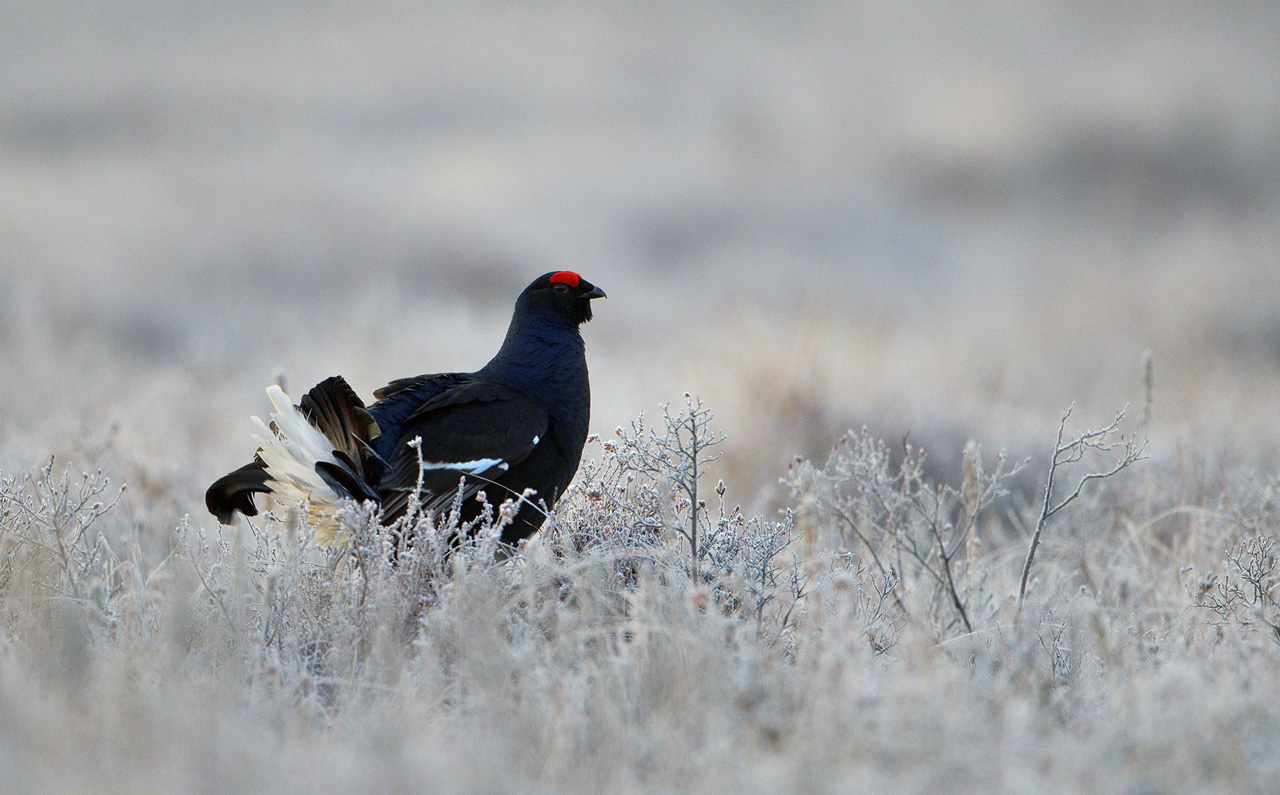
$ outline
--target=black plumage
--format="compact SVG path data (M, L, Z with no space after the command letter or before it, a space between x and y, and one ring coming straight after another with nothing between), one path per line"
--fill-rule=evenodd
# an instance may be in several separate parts
M379 501L387 524L401 517L420 483L422 504L430 510L448 509L462 488L465 521L475 515L480 505L469 497L483 489L493 504L534 490L504 533L503 542L514 543L534 533L576 473L587 435L590 407L588 372L580 326L591 319L591 301L605 293L571 271L544 274L519 295L505 341L493 359L477 372L424 375L394 381L374 393L378 401L367 407L341 377L328 378L312 389L296 407L290 407L277 389L273 398L279 411L254 461L217 480L206 492L206 506L222 523L230 523L236 510L250 517L258 514L253 495L264 493L307 498L314 508L348 499Z

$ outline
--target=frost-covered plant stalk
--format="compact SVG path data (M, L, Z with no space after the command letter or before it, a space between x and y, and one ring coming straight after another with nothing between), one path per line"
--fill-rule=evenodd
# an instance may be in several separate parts
M1030 539L1020 578L1018 594L1018 606L1021 611L1026 595L1030 573L1047 522L1080 497L1086 486L1093 482L1110 479L1144 458L1146 442L1124 432L1121 428L1128 406L1117 412L1111 423L1101 428L1082 431L1069 439L1065 437L1066 425L1074 409L1074 403L1062 414L1053 451L1049 460L1039 513ZM1098 468L1075 478L1072 486L1065 496L1059 495L1055 487L1065 468L1082 461L1089 454L1102 457L1104 461Z
M689 543L690 576L697 580L701 555L699 540L700 529L706 526L706 502L699 497L699 484L707 466L718 459L721 454L708 452L726 439L723 434L711 430L712 411L701 400L684 393L685 407L672 415L669 405L661 406L663 427L646 426L643 415L633 423L630 429L618 429L622 444L616 453L622 468L651 478L670 487L674 498L672 504L676 518L671 527Z

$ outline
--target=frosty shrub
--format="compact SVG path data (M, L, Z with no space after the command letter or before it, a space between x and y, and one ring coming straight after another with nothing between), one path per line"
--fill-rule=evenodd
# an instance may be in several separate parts
M617 435L621 442L611 452L617 456L618 466L625 471L649 479L649 493L667 493L670 499L658 501L659 506L670 509L670 519L665 525L686 540L689 546L689 573L696 581L701 579L699 570L704 556L708 524L706 500L699 497L700 484L707 467L719 458L719 454L708 452L724 440L724 435L710 430L713 412L701 402L686 393L684 407L673 415L668 405L661 406L662 422L660 427L647 426L643 415L634 422L629 430L619 428Z
M750 515L730 500L731 486L715 478L718 433L710 410L692 396L652 426L642 418L593 445L583 468L539 533L513 550L499 540L520 504L476 494L480 515L465 524L460 501L430 514L416 501L388 528L374 504L349 503L337 514L349 544L331 551L313 545L306 506L277 506L232 528L186 517L173 533L141 520L99 474L77 477L50 466L0 480L1 711L30 680L54 683L56 696L24 695L42 709L4 713L25 736L51 736L74 772L121 758L122 792L148 789L124 771L153 771L153 754L216 759L229 789L250 788L288 768L278 789L376 791L644 791L649 784L676 791L777 791L771 765L792 765L783 781L805 780L813 768L876 788L885 777L964 773L976 788L999 791L1004 768L1042 772L1048 759L1071 782L1090 780L1099 766L1130 783L1150 769L1112 752L1118 736L1161 749L1172 772L1160 782L1231 778L1206 760L1247 735L1263 755L1280 751L1265 729L1273 715L1233 696L1242 680L1263 688L1280 669L1280 592L1275 541L1280 515L1273 481L1237 480L1209 507L1190 506L1127 471L1143 449L1128 436L1060 430L1055 457L1025 465L970 443L951 481L925 477L925 451L904 443L899 449L863 430L842 436L825 462L796 461L786 476L790 497L772 516ZM1014 474L1038 464L1051 493L1020 502L1008 494ZM1042 531L1024 610L1016 610L1027 552L1037 527ZM168 791L199 790L199 782L184 766L164 773ZM73 744L38 721L43 709L59 727L89 725ZM1178 697L1188 679L1214 698ZM139 526L160 536L136 543Z
M119 599L131 583L130 576L136 574L116 547L124 540L118 538L114 545L101 531L101 520L113 509L123 493L123 487L113 492L102 471L75 477L69 467L59 471L53 458L35 471L17 477L0 472L0 578L0 593L20 593L29 598L64 597L86 608L97 621L107 626L116 619Z
M1234 627L1247 635L1260 634L1276 644L1280 644L1280 574L1277 557L1277 536L1280 531L1280 481L1273 478L1262 482L1248 481L1224 495L1219 510L1234 532L1232 538L1226 542L1216 565L1206 573L1197 585L1195 594L1196 604L1213 615L1212 622L1221 631Z
M703 483L708 468L719 456L709 451L725 437L712 428L713 412L700 400L686 394L684 407L675 413L663 405L661 426L650 426L643 416L601 444L601 459L588 463L552 524L551 537L575 555L595 553L611 561L618 580L630 588L637 587L643 574L673 587L670 573L682 570L691 582L690 598L700 611L713 607L722 614L750 625L759 639L779 643L793 624L796 609L806 595L810 576L802 566L793 542L793 522L789 511L779 522L745 515L740 506L729 506L723 481L708 489ZM702 495L714 493L714 511Z
M975 567L975 528L989 506L1007 493L1005 484L1023 465L1009 463L1003 451L994 458L989 472L983 464L981 447L971 444L965 451L963 478L959 485L930 483L924 476L925 453L904 441L900 463L894 464L888 444L864 430L843 435L823 467L802 460L793 465L786 481L794 498L824 536L813 541L860 568L872 571L882 590L904 617L918 610L935 622L941 635L948 635L958 627L969 633L973 630L972 610L977 606L988 609L992 596L981 568Z
M299 694L323 693L322 705L332 707L336 697L355 698L373 683L365 678L366 673L409 652L430 620L432 610L439 610L459 581L503 572L501 533L520 508L516 499L492 507L483 491L473 497L484 505L479 517L463 524L460 500L440 514L428 514L414 498L404 516L385 527L376 504L350 502L336 515L351 543L340 549L325 551L311 545L312 532L303 522L308 513L305 505L280 514L268 511L259 519L245 523L245 532L219 527L214 537L184 521L178 530L187 562L197 578L203 603L238 646L255 649L256 665L277 679L286 670Z
M1266 632L1272 641L1280 644L1280 579L1277 575L1277 563L1274 536L1252 536L1242 540L1226 552L1224 559L1224 574L1212 576L1203 584L1198 603L1209 610L1223 622L1233 622L1244 628L1257 628Z

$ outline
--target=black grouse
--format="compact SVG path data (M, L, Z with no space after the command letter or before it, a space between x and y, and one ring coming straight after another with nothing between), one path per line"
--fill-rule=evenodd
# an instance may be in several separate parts
M307 501L317 542L324 545L345 541L333 513L348 499L378 501L386 525L402 516L421 482L420 504L430 511L449 510L461 488L464 522L474 518L482 507L473 497L483 489L494 504L533 490L501 537L509 545L535 533L578 469L588 430L590 395L585 349L579 326L592 318L591 301L606 294L574 272L562 271L540 276L519 295L505 340L494 358L477 372L424 375L396 380L373 393L378 401L367 408L341 376L329 377L307 393L296 407L277 385L266 390L275 408L269 425L255 417L259 449L253 462L215 481L206 492L206 507L222 523L231 524L235 512L256 516L255 494L269 493L288 505Z

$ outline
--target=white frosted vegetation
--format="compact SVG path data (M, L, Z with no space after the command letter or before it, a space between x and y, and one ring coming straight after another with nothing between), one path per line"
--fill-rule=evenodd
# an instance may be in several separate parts
M688 497L692 461L717 439L705 406L692 401L652 429L642 422L603 441L545 530L517 555L499 563L497 533L513 506L494 506L460 545L449 541L457 516L409 517L387 534L369 507L350 504L338 514L353 544L342 554L314 549L305 526L269 515L235 530L185 518L173 533L127 521L115 490L101 476L69 477L56 462L33 473L0 478L0 602L6 635L0 659L0 717L16 789L359 791L727 791L929 789L1004 791L1264 790L1278 783L1280 604L1272 539L1280 523L1275 485L1236 475L1219 483L1211 506L1178 505L1143 462L1093 484L1047 524L1020 615L1016 592L1037 505L1007 495L1010 465L971 446L953 486L921 479L918 449L895 461L890 446L862 432L845 437L827 461L792 466L788 507L775 518L751 517L724 501L725 484L702 483L706 499Z

